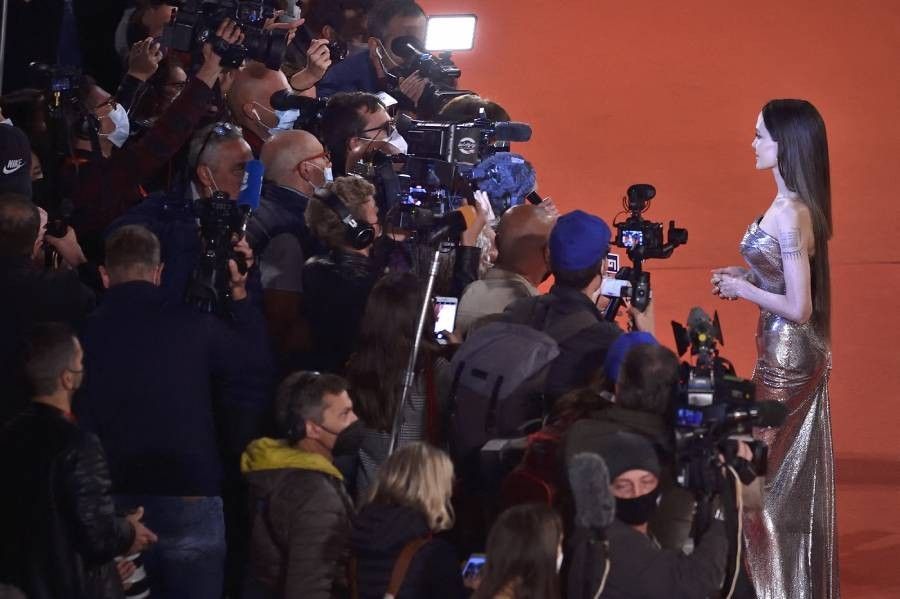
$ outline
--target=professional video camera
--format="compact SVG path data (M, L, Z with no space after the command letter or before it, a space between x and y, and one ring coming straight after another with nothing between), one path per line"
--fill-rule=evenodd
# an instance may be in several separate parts
M260 62L273 71L281 68L287 46L288 34L286 30L264 30L265 20L274 17L275 6L270 0L168 0L171 5L178 7L174 20L164 28L161 45L178 51L196 53L209 41L214 50L221 58L221 63L224 67L239 68L246 58ZM239 25L244 35L243 43L229 44L216 35L217 29L224 19L231 19Z
M687 243L688 233L686 229L675 227L675 221L669 221L668 242L664 242L662 224L645 220L641 215L650 208L650 203L657 193L651 184L634 184L629 187L623 201L624 211L630 213L626 220L613 223L617 230L614 244L624 249L634 265L627 273L631 284L628 298L634 306L641 310L645 310L650 300L650 274L644 271L642 267L644 260L653 258L660 259L669 258L676 247ZM614 318L622 298L615 298L605 316L609 319Z
M683 362L680 393L675 408L674 419L678 483L699 496L708 497L718 492L720 463L718 457L721 452L727 463L734 467L743 483L748 484L757 476L766 474L767 446L760 441L745 441L753 452L753 460L736 460L737 442L730 438L736 435L749 435L754 427L780 426L786 415L786 408L780 402L755 400L755 386L751 381L737 377L732 363L718 354L717 342L724 342L717 313L712 320L700 307L693 307L689 315L686 328L673 320L672 324L679 355L683 356L690 347L695 363Z
M201 246L201 254L187 290L186 301L207 313L228 314L229 302L231 298L229 260L235 260L241 273L247 273L247 265L243 256L234 250L234 246L243 234L250 214L250 207L230 199L226 192L217 191L209 198L195 201L194 206L200 224Z
M279 90L270 96L270 104L275 111L297 111L297 117L293 123L293 129L306 131L321 139L321 122L328 100L324 98L311 98L294 93L289 90Z

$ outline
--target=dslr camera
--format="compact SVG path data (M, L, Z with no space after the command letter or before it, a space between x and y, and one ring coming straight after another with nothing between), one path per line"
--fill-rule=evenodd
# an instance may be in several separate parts
M221 58L221 63L224 67L239 68L245 59L257 60L273 71L281 68L287 46L288 34L286 30L263 30L267 19L274 17L275 7L273 0L170 0L170 4L178 8L174 20L164 28L160 45L179 51L197 54L205 43L210 43L215 51ZM216 35L216 31L224 19L231 19L238 24L244 35L243 43L229 44Z

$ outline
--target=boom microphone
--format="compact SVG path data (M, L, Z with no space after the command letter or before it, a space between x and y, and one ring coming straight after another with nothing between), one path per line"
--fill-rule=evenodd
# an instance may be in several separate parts
M569 481L576 508L575 521L576 525L595 530L603 530L613 522L615 515L615 500L610 490L610 484L608 468L602 457L594 453L583 452L575 454L568 467Z

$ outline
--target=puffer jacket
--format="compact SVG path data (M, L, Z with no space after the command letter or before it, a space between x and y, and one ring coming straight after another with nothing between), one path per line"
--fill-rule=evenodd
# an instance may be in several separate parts
M102 599L123 597L122 587L112 560L127 551L133 542L134 530L125 519L116 516L110 492L111 482L103 450L97 438L81 429L58 408L33 402L0 432L0 470L4 477L4 490L0 495L0 579L21 588L30 599Z
M347 570L349 561L347 546L353 505L344 488L341 474L326 457L289 446L284 440L261 438L251 443L242 456L241 468L250 486L251 532L250 565L251 577L279 597L329 598L348 596Z

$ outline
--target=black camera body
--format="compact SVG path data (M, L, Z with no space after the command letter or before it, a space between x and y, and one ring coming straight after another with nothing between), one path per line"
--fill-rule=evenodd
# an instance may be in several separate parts
M240 205L235 201L230 199L227 193L216 191L207 199L201 199L194 202L194 211L200 223L201 252L186 293L186 301L204 312L225 315L229 314L229 303L231 299L229 260L235 260L242 275L248 271L244 257L234 250L234 246L243 234L250 211L248 205Z
M623 200L624 208L630 213L626 220L614 223L617 230L615 242L617 246L625 249L632 260L638 257L642 259L657 258L668 258L676 247L687 243L688 233L686 229L675 227L674 221L669 221L668 242L664 239L662 223L652 222L644 219L642 215L650 206L651 201L656 195L656 189L651 184L634 184L629 187Z
M172 23L165 26L161 41L162 46L179 51L198 54L204 43L209 42L220 57L222 66L230 68L239 68L246 58L264 63L268 69L280 70L287 46L288 32L283 30L267 31L263 29L266 20L274 16L275 6L266 0L185 0L176 4L178 10ZM229 44L216 35L216 30L224 19L231 19L239 25L244 35L243 43Z

